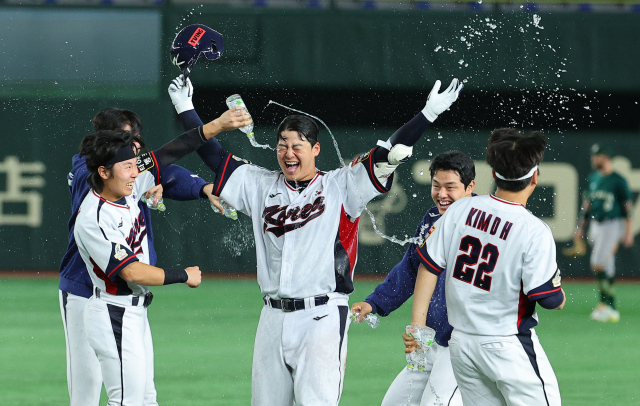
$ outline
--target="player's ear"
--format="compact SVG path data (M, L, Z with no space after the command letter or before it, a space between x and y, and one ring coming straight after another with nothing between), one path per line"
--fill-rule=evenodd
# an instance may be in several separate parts
M100 166L98 169L98 173L101 178L105 180L109 179L110 177L110 171L103 166Z
M313 150L314 157L318 156L320 152L320 144L321 143L317 142L316 143L312 148L312 152Z
M538 184L539 170L536 170L533 175L531 181L531 185L536 186Z
M467 196L472 196L470 195L474 192L475 186L475 180L471 180L466 189L466 192Z

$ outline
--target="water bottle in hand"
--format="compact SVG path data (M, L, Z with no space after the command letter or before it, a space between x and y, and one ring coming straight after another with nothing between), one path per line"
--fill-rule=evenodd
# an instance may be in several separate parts
M229 204L223 200L221 200L221 204L224 209L224 216L233 220L237 220L238 219L238 215L236 209ZM220 210L215 206L211 203L211 207L215 213L220 213Z
M231 110L237 107L241 107L247 114L250 114L240 95L236 94L230 96L226 99L226 103L229 109ZM240 130L246 134L249 139L252 146L267 149L267 148L272 149L267 145L262 145L257 143L253 130L254 126L251 124L240 128Z
M159 198L155 204L154 203L154 195L151 195L149 199L146 198L144 194L140 197L142 202L147 204L148 208L152 210L158 210L162 212L166 211L166 207L163 202L163 198L161 197Z
M371 328L375 329L378 325L380 320L378 316L377 315L372 313L368 313L364 318L364 320ZM352 313L351 316L352 322L356 323L360 323L359 318L360 313Z

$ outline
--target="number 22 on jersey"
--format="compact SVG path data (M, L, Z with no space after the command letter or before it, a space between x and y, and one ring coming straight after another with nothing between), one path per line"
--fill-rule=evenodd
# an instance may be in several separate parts
M463 254L458 255L453 271L452 277L470 284L486 291L490 291L492 279L490 275L493 271L499 256L499 250L495 245L488 243L484 246L478 238L468 235L461 239L459 249Z

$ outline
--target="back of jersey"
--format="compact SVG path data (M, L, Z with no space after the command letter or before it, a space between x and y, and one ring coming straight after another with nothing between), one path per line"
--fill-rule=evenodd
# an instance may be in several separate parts
M450 324L456 329L469 334L486 335L510 335L525 331L537 324L537 317L532 296L540 289L546 289L547 283L554 278L557 270L554 239L547 225L533 215L522 205L497 198L493 195L461 199L452 205L435 225L425 243L419 250L428 269L435 274L446 268L446 297Z

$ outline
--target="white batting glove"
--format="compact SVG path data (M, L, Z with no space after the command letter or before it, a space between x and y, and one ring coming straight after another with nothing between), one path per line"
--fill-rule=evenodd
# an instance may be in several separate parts
M177 112L179 114L186 111L195 109L192 102L193 90L193 85L188 77L185 84L183 73L172 81L168 89L168 93Z
M440 79L436 81L428 97L425 108L421 111L430 122L434 122L438 115L447 110L457 99L464 85L457 79L453 79L451 83L447 89L441 93L439 93L441 83Z

